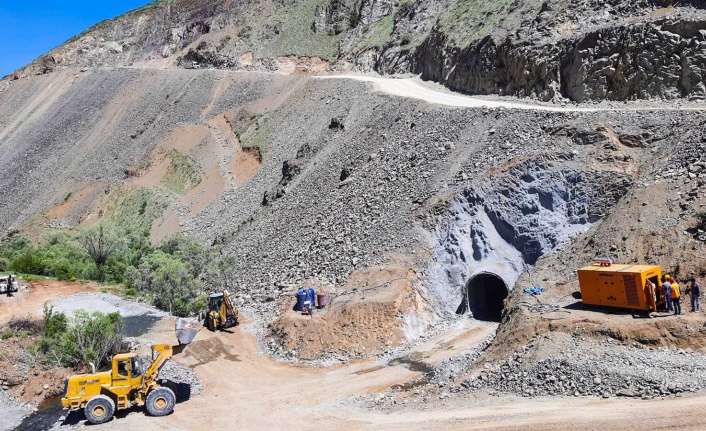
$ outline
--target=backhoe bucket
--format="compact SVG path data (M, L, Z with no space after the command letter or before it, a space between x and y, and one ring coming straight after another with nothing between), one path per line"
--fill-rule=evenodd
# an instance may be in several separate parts
M197 334L201 326L197 320L193 319L178 318L176 321L175 328L176 335L178 342L182 345L186 345L191 343Z

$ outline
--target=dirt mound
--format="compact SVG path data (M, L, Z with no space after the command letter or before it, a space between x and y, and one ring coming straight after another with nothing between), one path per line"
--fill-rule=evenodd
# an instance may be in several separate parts
M285 310L269 327L268 345L278 354L288 358L307 360L362 358L383 353L418 337L434 317L426 302L419 294L415 286L418 282L417 274L405 264L399 264L368 269L352 275L343 294L334 294L331 304L324 309L316 310L312 316L306 316L296 311L286 310L292 306L292 299L288 298L282 306Z
M46 399L63 393L63 379L71 374L71 370L40 363L36 355L32 352L38 339L37 332L31 333L19 328L11 323L7 328L3 329L3 335L0 340L0 362L7 365L0 368L0 384L3 390L15 399L35 407Z

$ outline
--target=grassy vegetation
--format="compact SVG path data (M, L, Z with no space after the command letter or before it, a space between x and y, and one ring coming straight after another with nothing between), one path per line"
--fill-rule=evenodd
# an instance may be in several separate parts
M167 173L162 181L162 185L169 190L176 193L181 194L197 185L201 182L201 175L199 171L197 162L190 156L182 154L173 149L168 156L170 159L170 166Z
M238 134L242 150L248 150L257 149L259 152L262 158L265 158L269 148L268 143L273 131L271 123L268 114L264 114L255 116L243 133Z
M111 205L105 211L105 218L111 224L115 225L124 230L130 232L132 236L137 235L141 237L145 236L149 232L154 221L161 216L170 204L170 197L160 190L143 188L127 191L117 191Z
M329 35L325 33L317 33L312 30L311 25L314 19L317 6L326 4L328 0L303 0L295 2L286 2L282 5L275 5L271 18L263 14L256 16L252 16L248 23L252 27L260 30L252 32L253 39L251 43L257 55L261 57L280 56L311 56L318 57L331 61L336 60L338 53L338 43L343 35ZM277 32L272 32L273 25L277 28Z
M205 306L207 288L223 289L220 264L222 260L217 252L207 249L183 236L174 237L159 247L153 247L147 237L137 237L134 233L112 226L103 228L100 243L110 245L111 252L102 254L103 263L98 259L96 253L84 245L87 229L75 235L56 235L35 245L27 238L19 236L5 242L0 253L0 271L6 271L54 277L65 280L83 279L125 285L124 293L128 296L145 298L157 307L179 316L188 316L202 311Z
M156 247L150 241L151 224L161 215L168 204L168 199L157 190L141 189L128 192L117 192L114 201L97 224L77 230L55 231L34 242L27 237L18 234L7 239L0 246L0 271L28 274L25 278L54 277L63 280L91 280L124 286L123 292L128 296L144 298L156 306L180 316L185 316L200 312L204 308L207 289L224 289L221 264L224 260L218 250L206 248L184 236L177 236Z
M358 45L358 49L366 49L374 47L381 48L388 42L389 42L394 29L394 14L390 14L381 19L376 22L371 24L365 36Z
M456 0L450 8L440 17L439 24L442 30L458 43L460 46L464 46L473 41L484 37L490 35L491 31L498 26L503 18L507 16L513 3L513 0L497 0L493 1L473 0Z

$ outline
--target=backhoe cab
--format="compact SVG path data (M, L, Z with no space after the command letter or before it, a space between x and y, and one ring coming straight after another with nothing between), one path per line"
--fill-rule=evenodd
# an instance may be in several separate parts
M171 389L160 385L157 380L160 369L173 355L181 352L187 343L174 346L163 344L156 344L151 346L152 357L149 365L144 371L135 352L118 354L112 358L111 370L97 373L74 375L65 381L65 395L61 400L63 407L72 411L83 409L86 418L90 423L99 424L109 421L117 410L127 409L134 406L144 407L153 416L165 416L172 412L176 403L176 396ZM181 325L177 321L177 337L180 341L193 339L197 330L189 325Z
M209 330L214 331L232 327L237 325L239 314L238 310L233 303L228 292L224 290L224 292L214 293L209 296L208 311L205 322Z

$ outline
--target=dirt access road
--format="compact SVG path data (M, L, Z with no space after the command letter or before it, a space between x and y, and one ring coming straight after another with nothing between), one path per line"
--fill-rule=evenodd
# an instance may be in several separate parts
M559 105L548 103L525 101L517 101L516 99L487 96L470 96L453 92L440 85L422 81L418 78L390 78L368 75L342 74L340 75L327 75L315 76L314 79L346 79L372 83L375 91L393 96L416 99L432 104L469 108L499 108L554 112L591 112L614 111L706 111L706 105L697 103L667 102L656 103L643 101L631 103L623 103L587 105L582 106L573 104Z
M582 398L528 399L505 397L479 397L431 402L422 409L404 408L390 412L369 410L355 403L351 397L384 391L392 385L413 381L421 373L404 365L391 365L374 361L364 361L321 369L276 362L260 352L252 329L245 325L229 333L201 332L194 343L176 360L195 369L204 384L204 393L178 405L174 414L163 418L149 417L140 412L134 412L95 429L113 430L134 429L168 430L227 429L254 430L449 430L617 430L670 429L695 430L706 429L706 395L652 401ZM414 352L414 356L432 364L442 360L450 354L461 354L492 333L495 327L459 324L442 336L424 343ZM162 341L168 335L161 330Z
M0 295L0 326L7 324L11 319L28 317L35 318L41 318L43 314L43 308L45 303L82 292L95 292L98 288L94 283L74 282L67 282L52 280L42 280L28 283L28 286L21 289L11 297L4 295Z

